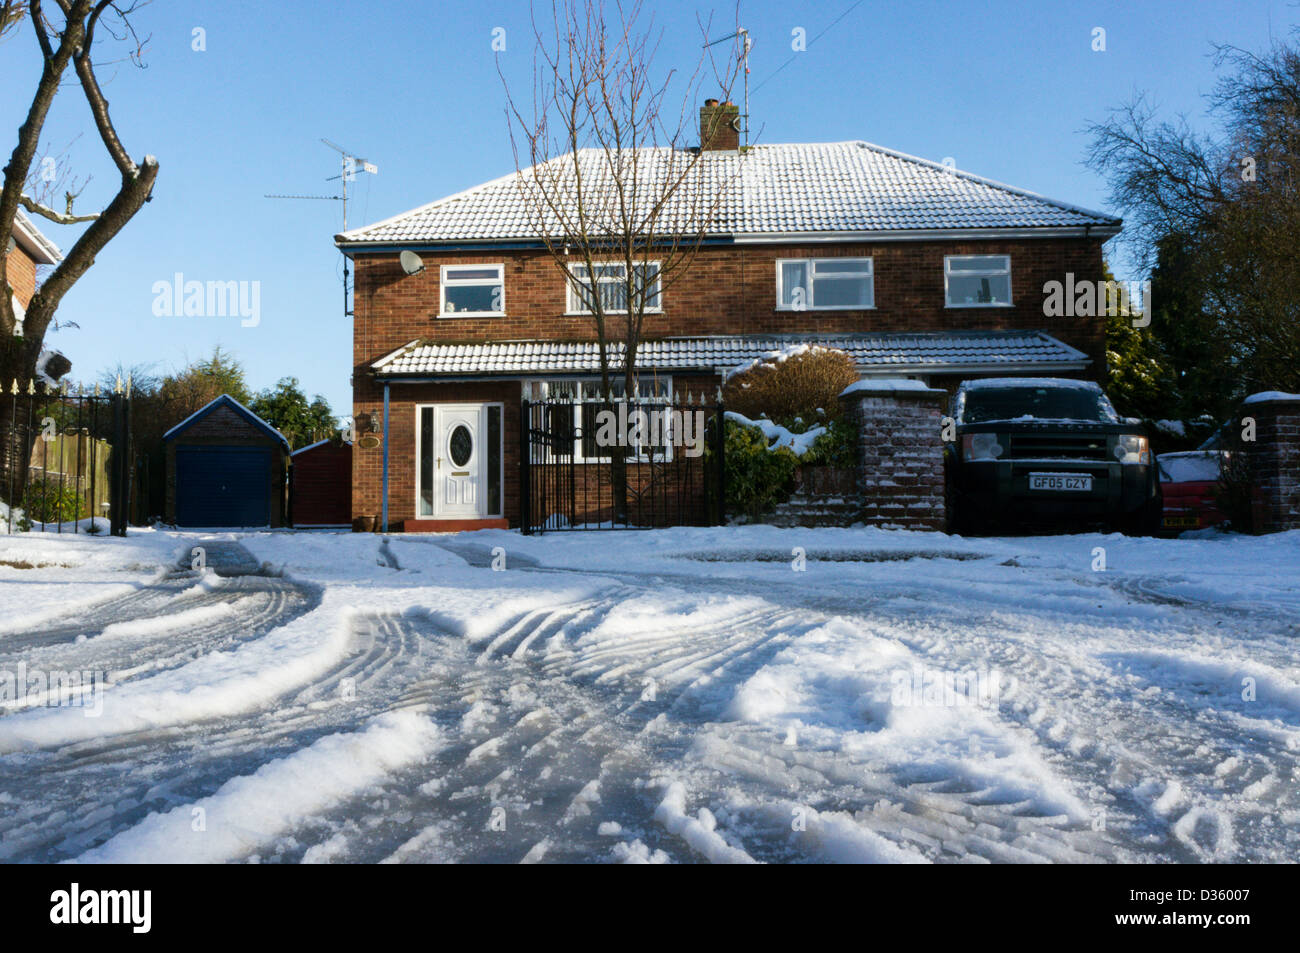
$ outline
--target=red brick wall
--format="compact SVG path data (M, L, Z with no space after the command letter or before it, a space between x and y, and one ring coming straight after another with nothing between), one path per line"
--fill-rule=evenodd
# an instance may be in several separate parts
M36 282L36 265L21 246L16 246L7 257L7 279L21 305L26 308L35 292Z
M1300 399L1291 398L1255 402L1243 405L1235 416L1234 427L1244 418L1253 417L1256 421L1256 439L1254 444L1244 444L1245 450L1253 466L1255 479L1254 530L1260 533L1278 532L1300 528Z
M663 293L663 314L646 315L644 333L648 339L686 335L937 331L1001 329L1042 329L1091 356L1099 373L1105 364L1104 318L1046 317L1043 313L1043 285L1073 272L1077 281L1102 279L1101 242L1095 239L1041 239L1013 241L910 242L846 245L736 246L702 249L692 268ZM356 263L354 360L359 369L416 338L457 343L528 339L593 340L590 317L566 315L566 291L558 267L544 252L490 251L483 253L422 253L427 269L417 276L405 276L395 254L358 255ZM775 262L780 257L871 256L874 260L876 309L864 311L776 311ZM1013 306L1008 308L945 308L943 260L947 254L1010 254ZM440 264L505 262L505 312L499 316L438 318Z
M416 519L416 406L420 404L496 402L503 403L504 514L513 526L518 523L519 424L521 391L518 381L421 384L393 384L390 393L389 521L395 523ZM365 449L358 442L352 454L352 516L382 515L383 447ZM354 382L354 414L373 413L382 421L383 411L383 388L367 375L358 374Z
M1099 373L1104 366L1104 318L1048 318L1042 314L1043 284L1073 272L1077 281L1101 279L1101 242L1091 239L1008 241L916 242L704 248L690 270L663 293L663 314L646 316L645 337L726 334L888 332L1040 328L1090 355ZM566 291L558 266L542 251L487 251L483 253L421 252L427 268L420 275L405 276L394 253L359 255L355 261L354 338L354 414L382 413L382 390L369 375L371 363L417 338L455 344L527 339L593 340L594 332L589 316L566 315ZM518 381L393 385L391 393L390 521L413 519L415 500L415 403L498 401L505 403L505 514L513 526L518 524ZM876 309L866 311L776 311L776 260L783 257L873 256ZM943 258L948 254L1011 254L1013 307L949 309L944 306ZM505 310L501 316L438 318L440 264L505 263ZM381 513L382 449L357 448L352 457L352 515ZM678 377L674 389L713 392L717 382Z

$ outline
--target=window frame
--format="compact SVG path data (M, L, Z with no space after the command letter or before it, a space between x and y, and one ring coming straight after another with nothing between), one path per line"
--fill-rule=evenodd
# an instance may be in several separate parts
M439 319L449 319L467 317L500 317L506 314L505 264L501 263L462 263L449 265L445 264L440 266L439 279ZM447 287L463 287L483 285L487 282L483 279L462 279L448 278L448 271L459 269L486 269L493 268L497 273L497 283L501 289L501 310L473 311L447 311Z
M1014 307L1014 300L1012 278L1012 257L1008 252L995 254L965 254L944 256L944 286L945 308L954 309L983 308L1005 308ZM1006 263L1005 269L989 269L973 272L958 272L957 277L1006 277L1008 297L1006 302L988 302L984 303L952 302L950 294L950 279L953 275L950 269L950 263L955 259L1003 259Z
M600 377L583 377L531 378L525 380L526 390L530 400L538 401L547 407L569 406L574 414L574 451L571 458L574 464L588 465L604 463L613 459L613 455L587 457L584 452L583 406L601 403L600 397L587 397L583 391L586 384L600 385ZM665 396L638 397L632 400L622 399L633 406L671 410L675 404L672 375L655 375L653 379L664 384ZM628 453L623 459L629 463L648 463L654 461L671 462L674 457L674 445L670 434L662 457L653 457L643 452ZM579 395L570 399L562 400L548 396L550 384L575 384ZM554 454L548 450L546 455L548 464L568 460L570 456ZM612 402L616 406L621 400L615 397Z
M874 256L840 256L836 257L780 258L776 260L776 310L783 312L818 311L857 311L876 310L874 282ZM865 276L869 281L869 295L870 303L866 305L817 305L815 299L815 283L818 263L850 262L865 262L869 265ZM808 268L808 292L810 300L805 308L797 308L784 302L783 265L803 262ZM830 271L825 277L864 277L862 272L840 272Z
M578 268L587 269L586 262L570 262L565 267L564 276L566 288L566 316L591 316L594 312L581 308L583 302L577 297L576 280L570 277L569 272ZM658 302L654 307L646 306L644 314L663 314L662 285L662 261L657 259L641 259L634 262L634 267L655 266L655 298ZM609 261L601 260L592 262L593 268L612 267L624 268L626 263L622 261ZM605 314L618 315L627 314L628 310L606 310ZM610 282L623 282L625 278L605 279ZM596 282L601 284L601 278Z

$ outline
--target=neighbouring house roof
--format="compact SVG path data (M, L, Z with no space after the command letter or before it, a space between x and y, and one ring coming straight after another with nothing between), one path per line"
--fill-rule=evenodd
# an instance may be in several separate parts
M228 407L245 420L283 445L286 451L290 449L289 442L279 431L229 395L223 394L176 425L163 435L163 441L172 439L221 407Z
M690 184L657 222L665 224L659 231L673 231L672 223L698 221L699 187L723 196L708 229L713 237L739 242L942 236L955 231L966 237L1089 233L1108 238L1121 230L1120 218L1064 203L933 162L860 141L830 143L757 145L743 152L705 151ZM558 236L555 218L537 219L524 195L533 172L508 175L388 219L337 235L336 242L345 252L388 247L538 241L544 229ZM696 154L691 151L657 148L636 150L637 180L663 182ZM583 149L579 157L590 214L599 217L590 207L602 184L612 181L610 166L601 150ZM539 174L573 194L574 173L568 154L541 165ZM658 197L653 184L642 193Z
M53 242L40 232L20 208L16 213L13 228L13 236L17 243L37 264L52 265L62 260L62 252Z
M293 452L291 456L297 456L317 449L323 446L334 444L333 438L327 438L301 448ZM351 449L352 445L351 441L343 441L342 443L335 445L341 447L346 447Z
M643 342L638 349L637 366L646 371L703 370L722 374L742 363L759 359L796 343L815 344L847 351L863 374L896 374L902 372L937 374L1008 372L1019 370L1060 371L1082 370L1091 360L1082 352L1040 331L976 331L972 332L850 335L779 335L676 338ZM474 344L431 344L416 340L372 364L376 377L395 380L424 377L512 377L528 374L596 373L599 368L596 342L521 341ZM622 357L622 344L612 344L610 354L616 364Z

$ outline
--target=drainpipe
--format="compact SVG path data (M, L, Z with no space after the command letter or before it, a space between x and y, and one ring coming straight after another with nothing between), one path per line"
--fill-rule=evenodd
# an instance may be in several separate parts
M389 427L390 387L389 383L385 381L383 399L383 440L382 487L382 532L388 532L389 472Z

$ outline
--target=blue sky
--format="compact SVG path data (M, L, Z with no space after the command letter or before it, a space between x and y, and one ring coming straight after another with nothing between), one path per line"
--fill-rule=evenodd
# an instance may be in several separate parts
M442 3L425 0L189 0L160 0L136 14L138 32L149 37L144 71L123 63L100 71L119 131L133 156L154 153L162 165L153 200L106 250L63 302L59 321L76 323L47 338L74 361L74 375L90 380L118 362L169 371L222 346L241 361L255 390L290 374L345 414L350 407L351 333L342 307L341 260L330 241L341 225L339 202L265 200L264 193L331 194L338 157L319 142L325 136L365 155L380 171L356 181L349 225L378 220L513 170L498 65L522 84L529 73L532 47L527 0ZM1148 91L1165 112L1204 121L1204 95L1215 83L1209 55L1212 40L1259 48L1300 20L1300 8L1288 0L1150 0L1119 2L937 2L745 0L740 19L753 35L751 124L764 142L865 140L938 161L951 156L960 168L1072 203L1109 210L1104 183L1082 164L1085 125L1140 90ZM158 317L153 286L179 272L188 280L260 282L260 322L248 328L238 317ZM93 176L77 207L94 211L112 195L115 179L77 88L63 90L45 130L48 143L59 150L78 135L69 154L75 173ZM690 70L699 52L697 14L713 13L716 33L731 32L733 4L666 0L646 4L664 33L655 66ZM30 28L0 45L0 129L18 129L40 64ZM49 225L45 232L67 249L76 230ZM806 52L792 53L792 31L800 26L811 42ZM1092 51L1093 28L1106 29L1106 52ZM505 28L506 52L490 49L495 27ZM207 50L193 50L194 29L203 29Z

